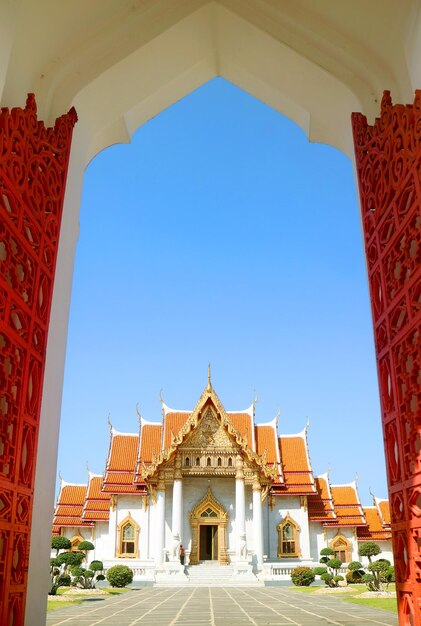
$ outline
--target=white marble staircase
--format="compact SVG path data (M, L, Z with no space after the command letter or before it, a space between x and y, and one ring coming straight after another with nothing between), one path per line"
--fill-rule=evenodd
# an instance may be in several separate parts
M186 566L186 572L188 579L188 586L207 587L216 587L261 586L263 583L254 576L250 577L242 577L236 576L232 565L223 565L214 561L205 561L195 565Z

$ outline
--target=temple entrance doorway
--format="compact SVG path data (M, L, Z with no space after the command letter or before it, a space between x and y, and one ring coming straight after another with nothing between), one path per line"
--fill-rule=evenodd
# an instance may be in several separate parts
M221 563L228 563L229 559L227 551L227 529L228 515L222 505L213 495L209 486L207 492L190 513L190 520L192 532L192 541L189 562L192 566L200 561L218 561Z
M205 525L200 525L199 540L199 561L219 560L218 549L218 525L211 525L207 524Z

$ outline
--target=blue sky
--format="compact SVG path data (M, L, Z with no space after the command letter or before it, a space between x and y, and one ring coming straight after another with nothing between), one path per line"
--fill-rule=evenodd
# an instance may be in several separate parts
M332 147L309 143L303 131L285 117L223 79L214 79L140 128L129 145L116 145L100 153L89 166L85 177L73 287L65 375L58 467L67 482L85 482L87 460L92 471L102 473L109 444L108 413L116 429L125 432L137 431L136 402L146 420L160 420L159 389L168 405L178 409L192 409L206 384L208 361L212 364L212 383L227 411L249 407L257 390L256 422L271 421L280 406L279 432L300 432L310 418L309 442L314 474L323 473L330 464L332 483L349 483L358 473L361 501L370 505L369 486L380 498L387 495L373 339L358 208L351 160Z

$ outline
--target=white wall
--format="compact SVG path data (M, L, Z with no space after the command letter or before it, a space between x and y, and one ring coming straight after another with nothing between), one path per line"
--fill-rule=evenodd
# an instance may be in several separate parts
M277 527L280 522L288 515L298 524L301 530L300 535L300 548L303 559L310 560L310 545L307 507L301 507L299 496L283 496L274 498L275 504L271 510L269 506L268 517L268 529L269 547L267 552L269 560L278 560L277 554L278 542L278 534ZM284 559L283 557L282 561L290 560L297 561L300 559Z

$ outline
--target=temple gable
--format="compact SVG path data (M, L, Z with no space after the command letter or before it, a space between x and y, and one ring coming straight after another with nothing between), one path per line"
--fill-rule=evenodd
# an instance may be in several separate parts
M179 448L180 451L195 450L203 452L207 450L212 451L221 451L230 452L234 454L238 452L239 448L228 434L223 426L214 413L211 407L207 407L204 415L200 420L197 426Z

